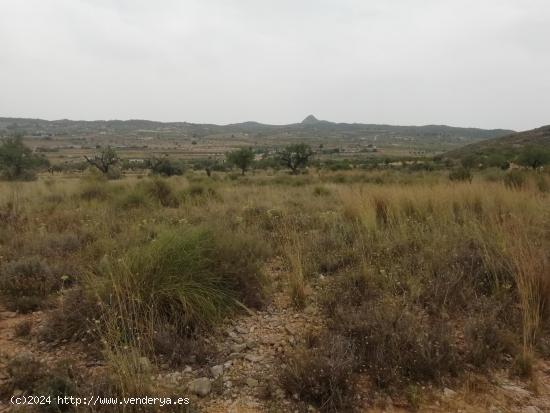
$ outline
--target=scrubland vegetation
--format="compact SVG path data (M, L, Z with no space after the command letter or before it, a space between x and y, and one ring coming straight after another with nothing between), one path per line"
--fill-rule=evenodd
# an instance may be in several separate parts
M549 199L550 177L542 172L489 170L450 181L448 171L360 171L334 172L311 169L308 174L267 173L232 174L187 172L184 176L161 177L133 176L113 181L89 172L82 177L42 177L33 183L0 182L0 294L6 308L23 314L44 310L47 321L37 329L30 321L17 327L20 339L48 343L54 348L61 343L78 343L79 348L102 362L87 374L68 359L61 365L50 366L24 354L8 362L9 378L1 392L5 395L18 388L30 392L46 389L51 394L169 394L170 390L157 385L151 376L159 370L191 364L207 365L211 359L211 334L229 318L264 308L281 288L298 313L312 305L320 307L320 333L305 333L293 352L273 366L272 376L299 408L310 405L322 411L351 411L357 406L356 394L405 394L411 410L420 404L419 385L445 386L463 380L470 372L489 375L498 367L535 382L535 360L550 357L549 321L550 311L550 216ZM282 258L287 280L274 284L268 263Z

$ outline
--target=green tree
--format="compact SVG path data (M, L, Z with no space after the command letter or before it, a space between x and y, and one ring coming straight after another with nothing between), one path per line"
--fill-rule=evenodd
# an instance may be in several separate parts
M184 168L181 162L173 161L165 157L166 158L152 158L146 161L146 165L150 168L152 173L154 174L166 176L183 175L184 171Z
M462 167L469 170L477 166L480 162L476 155L467 155L461 159L461 163Z
M529 147L522 151L518 157L517 162L521 165L531 167L532 169L536 169L546 164L550 163L550 151L543 149L544 148Z
M31 149L24 144L20 135L15 137L5 138L0 145L0 171L5 179L12 180L27 180L34 179L36 170L42 167L46 167L50 164L47 159L43 157L34 154Z
M112 147L108 146L102 149L101 149L99 153L95 155L91 158L84 156L85 160L104 174L108 174L111 168L115 166L119 161L118 155Z
M313 155L313 151L309 145L302 143L290 145L283 149L279 154L279 158L282 164L286 166L291 170L293 174L297 174L300 169L306 167L310 159Z
M251 166L254 159L254 152L249 148L242 148L237 150L230 152L226 155L227 161L232 164L241 169L241 174L245 176L245 173Z

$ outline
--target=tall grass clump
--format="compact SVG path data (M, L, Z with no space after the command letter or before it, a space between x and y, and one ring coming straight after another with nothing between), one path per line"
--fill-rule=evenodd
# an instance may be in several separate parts
M518 294L522 315L522 349L521 360L533 360L534 349L538 341L544 322L549 319L550 311L550 264L547 252L549 245L543 237L532 239L518 226L513 224L507 227L510 235L508 240Z
M290 228L287 224L283 224L281 231L282 241L282 250L285 256L288 266L288 285L290 297L294 305L298 308L305 307L307 296L306 265L304 253L303 241L298 233Z
M171 325L180 336L188 336L198 330L204 329L241 307L258 307L262 305L264 296L264 279L261 269L261 259L266 253L259 240L244 234L219 232L206 228L187 228L183 230L164 232L148 244L131 251L109 270L100 288L99 294L107 308L115 314L120 313L120 317L114 317L116 322L125 322L116 329L125 333L121 337L139 337L152 339L155 333L154 325Z

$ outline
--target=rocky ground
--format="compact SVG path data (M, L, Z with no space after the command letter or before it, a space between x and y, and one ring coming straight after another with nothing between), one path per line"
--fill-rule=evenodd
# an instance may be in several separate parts
M295 309L290 302L286 289L284 272L280 266L275 265L269 270L274 280L273 300L263 311L249 312L224 324L209 339L215 351L210 365L194 365L175 370L163 369L153 374L154 380L184 396L190 396L196 411L215 413L282 412L315 412L316 408L298 402L292 395L286 394L277 382L277 373L285 362L285 357L304 342L312 331L324 328L324 320L316 302L317 288L313 287L307 306L302 310ZM439 413L444 412L518 412L529 413L550 412L550 362L539 362L534 380L527 382L512 379L506 371L495 371L490 378L472 375L450 387L421 387L419 411ZM22 352L30 352L44 362L49 363L66 358L68 354L84 368L96 369L101 363L82 352L82 344L62 343L52 346L33 338L27 339L15 337L15 328L20 323L30 321L37 327L44 321L44 313L38 312L28 315L22 315L5 311L0 311L0 385L9 379L6 370L6 361ZM367 376L359 381L356 403L359 411L370 412L406 412L412 410L409 403L398 394L391 397L373 392ZM9 406L0 404L0 411L6 411Z

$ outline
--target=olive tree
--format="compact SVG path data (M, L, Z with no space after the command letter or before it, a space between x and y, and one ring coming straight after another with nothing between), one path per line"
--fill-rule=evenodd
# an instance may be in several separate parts
M41 156L34 154L32 150L24 144L20 136L4 138L0 145L0 170L1 174L5 179L12 180L27 180L34 179L36 170L42 167L46 167L50 164L47 159Z
M241 169L241 174L245 176L245 173L251 166L254 159L254 152L249 148L242 148L237 150L230 152L226 155L227 161L232 164Z
M300 169L306 167L310 159L314 154L310 146L303 143L293 144L288 146L279 152L278 156L282 164L291 169L293 174L297 174Z
M101 149L99 153L98 153L91 158L84 156L85 160L91 165L98 169L101 172L106 175L110 172L110 171L119 161L118 155L112 147L108 146Z

